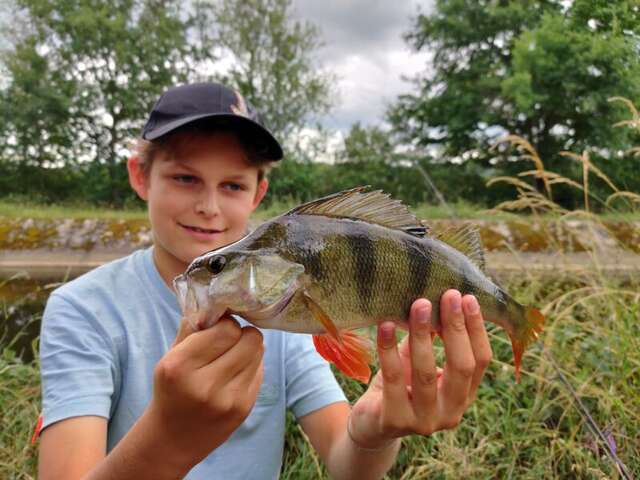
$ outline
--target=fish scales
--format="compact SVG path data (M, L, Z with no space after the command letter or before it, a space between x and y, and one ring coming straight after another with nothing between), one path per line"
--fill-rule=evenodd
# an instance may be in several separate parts
M301 216L288 224L289 234L286 241L293 260L297 261L309 268L308 272L315 272L321 293L318 301L331 317L339 328L351 328L367 325L381 319L406 320L412 301L423 296L434 299L434 322L438 323L438 299L447 286L461 288L465 282L474 285L473 290L481 291L486 282L470 269L466 269L461 256L450 266L451 249L440 242L414 237L406 233L347 219L325 219L320 225L314 217ZM316 240L309 244L309 235Z

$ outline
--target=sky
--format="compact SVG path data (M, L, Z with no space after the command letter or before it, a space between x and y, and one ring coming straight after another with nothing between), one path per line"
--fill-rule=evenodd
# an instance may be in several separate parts
M403 33L409 30L418 11L428 12L432 5L433 0L293 0L293 7L298 18L309 21L319 27L324 45L317 53L318 63L338 77L337 86L339 96L330 114L320 119L322 124L327 129L346 133L352 124L359 122L364 125L383 125L386 106L394 101L398 95L412 90L411 83L402 80L402 76L411 76L426 69L427 55L423 53L417 54L411 51L402 38Z

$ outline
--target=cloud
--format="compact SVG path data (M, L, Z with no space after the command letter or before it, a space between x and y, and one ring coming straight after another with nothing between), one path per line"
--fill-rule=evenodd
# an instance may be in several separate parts
M338 77L339 98L332 112L320 120L325 127L345 131L356 121L366 125L383 123L386 106L400 94L411 90L411 85L402 80L402 76L411 76L425 69L428 55L412 53L401 37L411 28L411 19L415 17L419 10L426 11L431 7L432 1L403 0L399 1L377 0L294 0L294 7L298 18L309 21L321 28L324 46L318 53L319 60L324 67Z

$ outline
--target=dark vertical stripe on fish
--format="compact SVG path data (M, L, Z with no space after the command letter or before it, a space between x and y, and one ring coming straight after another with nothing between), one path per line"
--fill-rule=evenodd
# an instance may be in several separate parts
M407 256L407 261L409 268L409 289L412 301L425 295L425 291L431 274L432 259L429 253L423 249L419 248L415 241L410 239L404 238L402 241L403 249Z
M304 264L306 273L308 273L314 280L319 281L323 280L325 273L322 264L322 256L320 250L314 250L308 249L303 257Z
M460 291L462 295L469 294L475 294L477 289L475 284L470 280L470 271L466 268L462 270L461 275L462 275Z
M348 235L349 248L353 256L356 282L359 298L360 305L363 312L369 312L371 309L371 304L376 273L375 248L372 240L367 235Z

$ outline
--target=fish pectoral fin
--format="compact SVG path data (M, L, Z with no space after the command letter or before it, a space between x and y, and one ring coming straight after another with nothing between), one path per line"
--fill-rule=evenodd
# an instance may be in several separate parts
M371 375L369 364L372 360L371 357L372 343L369 339L348 331L339 331L332 320L307 292L303 292L302 297L307 307L314 317L325 329L327 333L313 335L314 346L320 355L328 361L336 365L338 369L348 376L364 383L368 383Z
M335 364L337 368L349 377L365 383L369 382L371 374L369 363L372 361L370 352L372 345L371 341L366 338L349 331L340 332L340 337L337 339L329 334L313 335L313 342L319 354L328 361Z
M334 323L331 319L324 311L321 306L317 304L309 294L305 291L302 292L302 297L307 307L312 314L315 319L323 326L330 336L339 341L340 336L337 328Z

